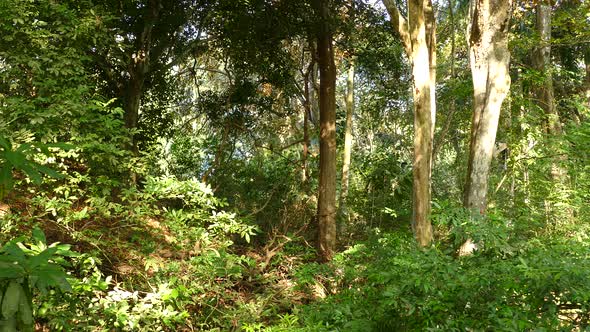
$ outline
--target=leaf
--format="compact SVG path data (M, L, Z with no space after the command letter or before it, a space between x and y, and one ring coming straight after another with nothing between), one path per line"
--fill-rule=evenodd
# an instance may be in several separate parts
M18 332L17 328L16 327L16 318L14 317L10 317L10 318L3 320L0 321L0 332Z
M5 151L4 156L6 160L16 168L20 168L22 164L26 161L25 155L23 153L19 152L9 151Z
M8 151L11 150L12 150L10 142L7 139L0 135L0 147L1 147Z
M9 258L19 263L23 263L27 260L25 254L21 248L17 246L14 242L11 242L6 245L1 249L12 257L10 257Z
M23 143L14 151L17 152L18 152L24 155L26 151L28 151L32 146L32 145L27 143Z
M56 246L58 248L57 253L58 255L68 257L80 257L81 255L80 253L70 250L71 249L71 245L67 244L60 244Z
M9 163L5 163L1 169L0 170L0 198L6 195L9 190L11 190L14 183L12 175L12 167Z
M40 242L44 244L46 244L46 238L44 233L40 228L36 227L35 227L32 232L33 239L34 239L38 242Z
M21 285L14 281L10 282L4 294L4 298L2 304L2 314L6 320L14 316L18 310L20 298L24 293Z
M30 165L34 164L29 162L24 162L20 165L16 166L16 167L21 169L30 178L34 184L39 185L41 184L42 180L41 174Z
M2 261L0 261L0 279L15 279L23 277L25 273L25 270L20 266L16 264L8 262Z
M40 172L46 175L56 179L60 179L65 177L64 175L60 173L49 167L39 164L34 164L34 167Z
M30 259L30 268L32 269L44 264L44 263L48 263L49 259L53 256L58 249L59 248L53 247L51 247L46 249L38 255L34 256Z
M19 315L21 320L24 325L31 325L34 323L33 319L33 315L30 302L25 295L20 297L19 306Z
M63 291L71 291L71 286L66 278L67 276L61 267L57 265L51 263L36 269L35 274L39 277L38 284L39 288L42 290L48 286L55 286L59 288Z

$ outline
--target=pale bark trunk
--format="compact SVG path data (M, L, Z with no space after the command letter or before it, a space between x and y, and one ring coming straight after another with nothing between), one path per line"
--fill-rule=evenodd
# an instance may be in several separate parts
M336 101L335 97L336 77L336 70L334 60L334 52L332 42L332 34L328 23L329 13L329 2L325 0L318 0L318 7L320 16L323 22L318 35L318 61L320 73L320 91L319 95L320 113L320 165L318 211L319 233L319 253L321 261L328 261L332 259L336 245L336 120Z
M590 46L586 45L585 48L584 56L585 70L586 73L585 78L584 94L586 101L586 108L590 110ZM584 121L584 116L580 114L580 122Z
M310 144L309 135L309 127L308 112L308 108L306 107L303 114L303 134L304 138L303 138L302 161L302 182L305 188L309 178L308 169L308 160L307 162L309 151L309 142Z
M412 63L414 111L414 145L413 168L413 220L412 225L417 242L421 246L429 245L433 237L430 219L431 197L431 169L432 147L436 109L435 104L435 77L436 53L435 24L431 1L427 0L408 0L408 19L402 16L393 0L382 0L391 16L393 24L400 36L406 51Z
M447 135L451 126L452 121L454 115L456 111L456 102L453 97L450 102L447 117L444 125L440 133L438 141L436 142L433 141L433 149L432 158L433 168L439 150L444 144ZM449 0L449 17L451 29L451 52L450 59L451 63L450 74L451 80L454 81L456 77L455 64L456 40L455 26L454 11L454 0Z
M508 30L512 4L512 0L472 0L470 4L470 24L468 32L468 40L470 59L474 90L474 109L472 121L470 149L467 178L465 189L464 206L478 214L486 213L488 180L490 166L502 103L509 92L510 82L509 69L510 55L508 47Z
M347 215L346 201L348 196L349 181L349 177L353 140L352 134L354 103L354 62L351 62L348 72L347 83L346 106L346 119L345 138L343 156L342 176L341 183L341 189L339 202L338 215L341 219Z
M543 83L533 87L537 103L544 112L547 118L546 122L546 132L550 135L559 135L562 130L554 99L553 82L551 72L549 69L550 64L551 42L551 7L547 0L543 0L538 2L536 6L536 30L540 37L540 46L536 47L533 53L532 60L534 68L543 74Z
M304 103L303 126L304 136L303 140L302 163L302 182L306 191L309 178L308 158L310 145L309 130L309 125L310 119L312 112L312 105L313 101L312 96L313 85L310 90L310 86L314 83L310 82L312 76L312 72L315 67L315 55L312 51L312 58L307 69L304 74Z
M548 0L542 0L537 3L536 8L536 30L540 37L540 45L534 49L532 60L534 68L542 73L543 79L542 83L533 87L536 101L545 114L546 118L545 129L547 136L558 136L562 134L562 128L554 97L553 81L550 68L551 54L551 6ZM566 156L559 156L553 158L550 176L553 180L554 190L562 196L567 196L565 186L567 179L567 172L563 165ZM547 219L557 222L571 218L573 213L566 208L560 208L552 201L548 199L545 202Z

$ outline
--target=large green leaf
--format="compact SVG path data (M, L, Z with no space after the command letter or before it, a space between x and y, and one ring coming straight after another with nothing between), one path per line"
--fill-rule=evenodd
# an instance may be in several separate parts
M24 154L20 152L10 151L5 151L4 156L6 160L16 168L20 168L25 162L26 158Z
M13 242L10 242L1 249L11 257L8 258L15 262L22 263L20 264L25 263L27 259L26 258L25 254L21 248Z
M12 169L13 169L12 165L8 163L4 163L4 164L0 169L0 197L3 197L12 187L14 183L12 175Z
M20 298L19 307L19 315L20 319L23 324L28 326L33 324L34 323L32 310L30 300L25 296L24 295L24 291L23 294Z
M59 179L64 178L64 175L60 173L49 167L39 164L34 164L34 166L36 169L38 171L44 174L53 178Z
M2 314L5 319L9 319L15 315L19 309L20 297L24 295L22 287L19 283L12 281L14 282L10 282L4 294L4 297L2 303Z
M38 243L46 244L46 238L44 233L40 228L36 227L35 227L32 232L33 240L34 238L37 242Z
M11 150L11 145L10 143L7 139L0 135L0 147L1 147L5 150Z
M24 155L26 151L28 151L32 146L31 144L27 143L22 143L15 151L15 152L19 152L23 154Z
M66 278L67 276L61 267L55 264L51 263L40 267L33 272L38 278L36 283L39 289L43 291L48 287L54 286L59 288L63 291L71 291L71 286Z
M22 170L32 181L34 184L39 185L41 184L42 180L41 174L32 166L33 164L27 161L26 161L16 167Z
M17 330L16 323L16 317L13 316L7 319L1 320L0 321L0 332L20 332Z
M58 248L56 247L51 247L46 249L38 255L34 256L30 259L30 268L33 269L45 263L48 263L49 259L57 252Z
M19 265L13 263L2 261L0 261L0 279L15 279L23 277L25 274L25 270Z

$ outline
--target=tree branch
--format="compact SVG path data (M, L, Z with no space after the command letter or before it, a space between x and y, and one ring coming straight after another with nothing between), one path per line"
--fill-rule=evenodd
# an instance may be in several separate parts
M411 54L411 41L409 32L408 23L405 17L401 13L398 8L394 0L382 0L382 1L388 12L391 18L392 25L396 30L400 36L400 38L407 54Z

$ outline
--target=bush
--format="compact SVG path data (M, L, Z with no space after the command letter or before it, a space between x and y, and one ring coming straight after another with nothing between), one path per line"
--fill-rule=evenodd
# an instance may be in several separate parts
M338 284L337 294L304 309L302 320L305 325L321 324L337 331L416 331L435 330L440 331L495 330L503 331L544 329L548 330L583 329L589 325L590 273L590 248L585 241L560 238L494 242L484 238L485 247L469 257L457 258L451 250L441 250L447 247L422 250L417 248L410 234L385 234L375 236L367 242L355 246L335 258L335 270L341 272L332 283Z

